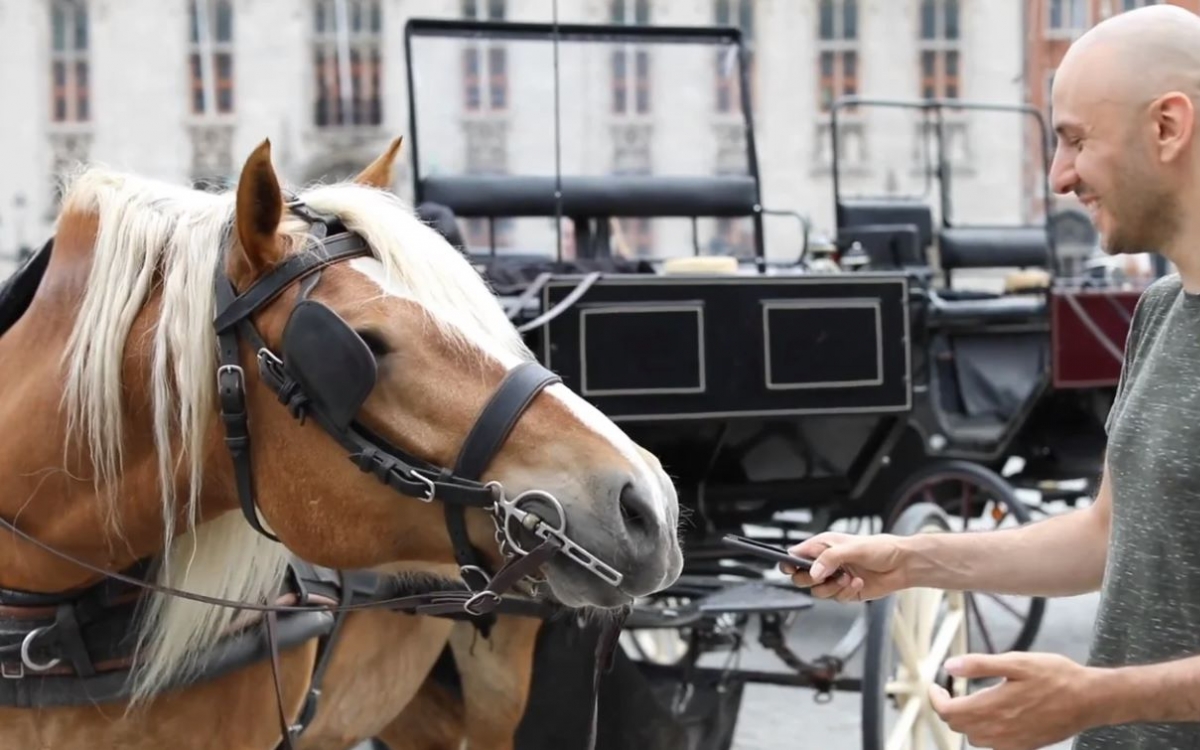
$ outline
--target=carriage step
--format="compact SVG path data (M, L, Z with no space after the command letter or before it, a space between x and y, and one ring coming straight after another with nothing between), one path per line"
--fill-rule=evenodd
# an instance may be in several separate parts
M705 597L698 602L698 609L705 614L755 614L808 609L813 606L813 600L811 596L789 584L779 584L767 582L752 582L730 586Z

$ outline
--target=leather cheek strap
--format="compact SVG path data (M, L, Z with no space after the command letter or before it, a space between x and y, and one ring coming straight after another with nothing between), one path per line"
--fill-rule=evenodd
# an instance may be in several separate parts
M560 377L535 362L525 362L510 371L482 410L462 446L454 468L454 474L465 479L478 481L534 398L548 386L562 381ZM470 542L465 517L465 508L460 504L444 503L445 520L457 561L465 581L473 590L480 591L489 584L472 569L484 570L482 560Z

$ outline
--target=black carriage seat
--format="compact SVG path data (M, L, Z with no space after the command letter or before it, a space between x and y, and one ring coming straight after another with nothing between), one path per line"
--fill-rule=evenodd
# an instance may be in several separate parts
M436 231L454 247L464 254L468 251L467 246L456 217L452 209L442 204L426 201L417 206L415 210L417 217Z
M36 253L31 257L13 274L0 285L0 336L4 335L27 311L41 283L50 259L53 242L52 238Z
M758 200L755 181L750 176L719 176L713 177L608 175L604 176L562 176L562 215L566 217L738 217L754 215ZM446 206L458 216L555 217L558 209L555 198L556 182L553 176L521 175L437 175L421 180L421 199Z
M1021 227L948 227L939 231L939 265L947 275L958 269L1009 268L1045 268L1049 266L1049 243L1045 228L1033 226ZM1048 314L1044 294L1007 294L947 289L940 290L931 307L931 315L934 322L959 325L978 323L996 324L1034 322Z
M1044 295L1010 295L949 298L937 291L929 292L929 312L931 324L957 327L972 327L978 325L1026 324L1041 321L1047 314L1046 299Z
M1012 267L1029 268L1045 268L1049 266L1049 239L1045 228L1034 226L1018 226L1014 227L950 227L941 229L939 233L939 264L945 270Z
M859 231L882 231L887 227L910 227L915 231L917 246L921 253L926 252L933 242L933 223L932 212L928 204L923 201L902 199L894 200L862 199L853 199L840 202L836 207L839 236L846 230L851 229Z

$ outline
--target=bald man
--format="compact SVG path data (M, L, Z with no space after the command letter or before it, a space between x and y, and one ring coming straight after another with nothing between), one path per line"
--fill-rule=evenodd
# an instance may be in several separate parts
M950 675L1004 679L969 696L952 698L938 686L930 689L932 708L976 747L1033 750L1076 736L1075 750L1190 750L1200 747L1200 149L1196 105L1200 90L1200 18L1182 9L1158 5L1118 15L1094 27L1071 47L1056 74L1053 95L1054 128L1060 138L1050 174L1057 193L1075 193L1091 212L1108 254L1157 252L1175 264L1180 273L1158 280L1143 295L1134 314L1117 398L1107 420L1107 459L1096 501L1087 508L1016 529L989 533L867 537L824 533L792 548L793 553L817 558L810 575L784 567L798 586L810 586L817 597L851 601L872 600L910 586L1055 597L1103 590L1090 658L1086 667L1059 655L1032 653L970 655L944 664Z

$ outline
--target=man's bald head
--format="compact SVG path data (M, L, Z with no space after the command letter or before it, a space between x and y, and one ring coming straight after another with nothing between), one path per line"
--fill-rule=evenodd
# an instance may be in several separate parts
M1191 204L1200 183L1200 164L1195 147L1197 103L1200 99L1200 16L1172 5L1154 5L1116 15L1094 26L1070 47L1056 72L1052 96L1053 127L1060 138L1050 176L1056 192L1075 192L1090 210L1110 253L1162 251L1173 242L1183 222L1183 207Z
M1112 102L1140 106L1162 95L1177 91L1185 94L1195 102L1200 99L1200 16L1174 5L1152 5L1116 15L1101 22L1082 35L1068 50L1056 73L1056 90L1061 79L1063 86L1079 82L1082 77L1097 84Z

